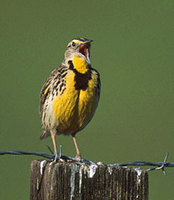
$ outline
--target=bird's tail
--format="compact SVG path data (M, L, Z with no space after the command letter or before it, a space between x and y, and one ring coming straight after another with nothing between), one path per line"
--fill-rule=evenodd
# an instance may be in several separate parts
M50 136L50 132L46 131L42 131L44 132L40 135L40 139L43 139L49 136Z

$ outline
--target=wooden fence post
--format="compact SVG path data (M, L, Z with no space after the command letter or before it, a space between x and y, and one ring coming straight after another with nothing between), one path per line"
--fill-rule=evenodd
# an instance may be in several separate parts
M34 160L31 164L31 181L30 200L93 200L148 200L148 173L137 168L117 167L113 166L101 165L91 165L83 163L73 162L70 163L66 162L62 162L54 163L49 161L41 160Z

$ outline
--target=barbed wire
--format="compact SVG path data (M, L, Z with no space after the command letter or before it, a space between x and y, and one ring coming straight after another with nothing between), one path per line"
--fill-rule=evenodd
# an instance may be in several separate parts
M118 166L122 167L133 166L139 166L137 167L144 166L154 166L151 168L146 169L146 171L161 170L162 170L163 174L166 175L165 168L170 167L174 167L174 162L167 162L167 161L169 154L170 153L166 153L164 160L159 162L153 162L141 161L137 161L125 163L121 163L107 164L107 165L100 162L96 163L93 161L82 158L78 158L69 156L62 155L62 147L60 144L59 157L59 158L62 162L71 161L84 163L91 164L111 166ZM37 152L16 151L0 151L0 155L31 155L38 156L44 158L51 159L49 160L54 160L55 156L53 152L49 146L48 147L48 148L51 153Z

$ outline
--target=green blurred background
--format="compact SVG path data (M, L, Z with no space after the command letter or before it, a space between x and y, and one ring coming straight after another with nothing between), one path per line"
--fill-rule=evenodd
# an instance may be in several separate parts
M174 0L152 0L113 0L107 1L102 0L84 1L80 0L68 1L59 0L55 1L37 0L24 1L20 0L0 0L0 111L0 151L17 150L29 151L48 152L46 145L53 146L50 138L40 141L41 128L38 111L40 90L47 77L54 68L61 63L67 43L74 37L86 37L93 40L91 51L91 58L92 66L98 70L101 75L102 87L100 103L93 119L89 125L77 135L80 149L83 157L96 161L101 161L105 163L110 163L134 161L162 161L166 151L170 153L168 162L174 161L174 71L173 63L174 45ZM0 199L10 200L29 199L30 185L30 164L33 159L39 159L34 156L0 156ZM174 199L174 168L169 168L166 177L159 171L149 172L149 200ZM58 145L63 144L63 154L75 156L75 148L71 137L59 136L57 140Z

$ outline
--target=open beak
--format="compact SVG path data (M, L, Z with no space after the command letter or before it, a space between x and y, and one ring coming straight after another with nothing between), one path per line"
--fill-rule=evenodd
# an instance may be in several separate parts
M84 42L80 45L79 50L79 52L83 54L86 58L89 58L90 51L89 53L90 47L90 43L93 41L91 40Z

